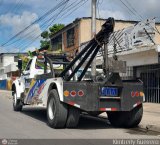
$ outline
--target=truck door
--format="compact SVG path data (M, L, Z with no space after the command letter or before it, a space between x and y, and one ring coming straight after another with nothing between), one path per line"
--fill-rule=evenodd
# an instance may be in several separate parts
M45 81L46 81L45 79L41 79L41 76L40 79L37 79L37 76L40 76L44 74L44 63L43 58L41 61L40 59L35 57L32 62L30 68L29 76L25 78L26 84L26 90L28 90L26 96L25 103L28 104L34 104L39 103L39 97L44 86Z
M23 81L25 85L23 86L25 86L24 97L24 102L26 103L27 94L28 94L30 87L32 79L31 76L31 70L30 72L32 61L34 60L30 59L24 71L23 72L22 76L21 77L21 81Z

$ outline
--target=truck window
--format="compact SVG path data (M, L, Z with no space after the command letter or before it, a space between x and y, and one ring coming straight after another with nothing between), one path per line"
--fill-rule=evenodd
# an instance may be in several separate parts
M44 62L39 59L37 59L35 65L35 69L42 70L44 70ZM50 73L51 71L50 65L47 61L47 73Z
M37 59L35 64L35 68L38 69L44 69L44 62L42 62Z
M27 71L30 70L31 62L32 64L32 58L28 63L25 70Z

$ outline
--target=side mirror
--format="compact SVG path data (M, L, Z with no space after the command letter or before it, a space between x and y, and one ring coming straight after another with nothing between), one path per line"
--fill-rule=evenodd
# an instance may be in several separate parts
M21 70L22 70L22 59L19 59L18 62L18 69Z

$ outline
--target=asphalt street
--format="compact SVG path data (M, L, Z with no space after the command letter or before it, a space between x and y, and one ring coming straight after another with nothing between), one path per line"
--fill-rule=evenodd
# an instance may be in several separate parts
M10 93L2 92L0 92L0 138L24 139L123 139L121 138L128 139L136 139L141 138L146 139L160 139L160 133L147 131L139 128L126 129L116 128L112 127L107 119L108 118L101 118L103 117L96 118L84 115L81 116L78 127L75 129L53 129L48 126L46 122L47 122L46 117L46 111L42 109L37 109L29 107L25 107L22 112L14 112L12 108L12 101Z

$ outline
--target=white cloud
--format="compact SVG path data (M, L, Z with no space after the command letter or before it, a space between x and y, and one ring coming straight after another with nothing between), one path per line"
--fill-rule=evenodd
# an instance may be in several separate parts
M16 34L34 22L38 17L36 13L33 13L25 11L20 15L9 14L1 15L0 18L0 24L7 26L10 26L8 27L12 28L12 33L15 34ZM33 24L35 25L31 25L33 26L31 27L20 36L20 37L24 37L25 35L29 33L26 38L31 39L32 39L36 36L40 35L41 31L39 24ZM33 32L32 34L31 34L30 33Z
M114 11L104 10L100 10L99 13L100 13L100 17L105 18L112 17L119 20L121 19L125 19L125 15L121 12L120 11L116 11L112 12Z

